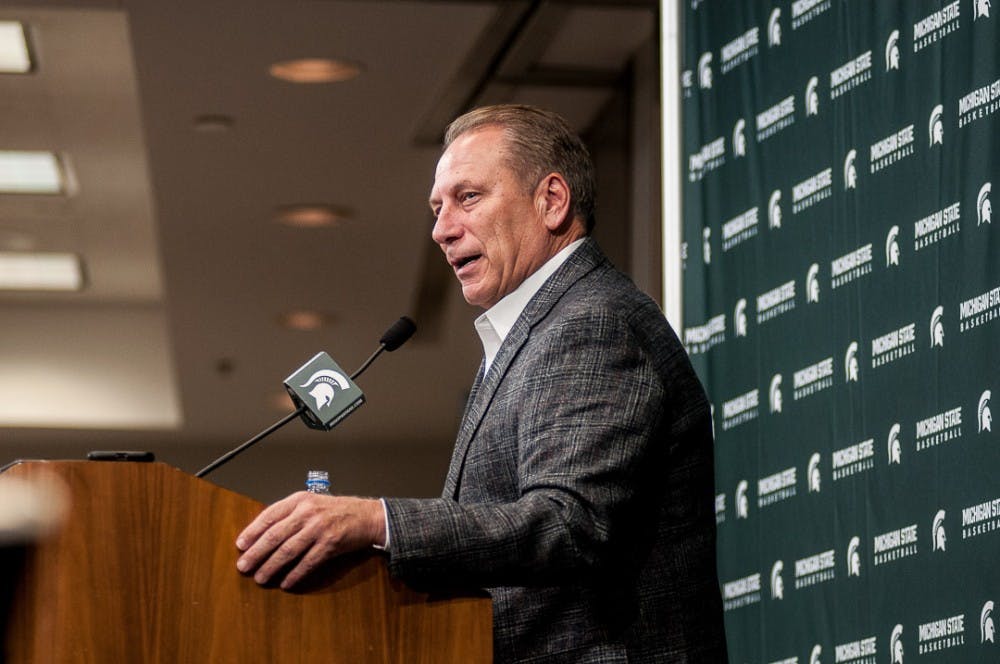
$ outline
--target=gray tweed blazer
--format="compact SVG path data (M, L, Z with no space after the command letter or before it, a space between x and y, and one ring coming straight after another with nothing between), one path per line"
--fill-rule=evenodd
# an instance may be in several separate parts
M388 566L394 575L418 587L484 588L493 599L495 662L726 662L721 602L716 571L711 422L708 402L683 349L658 307L610 264L592 239L588 239L540 289L511 330L488 372L479 370L459 432L441 499L386 499L391 541Z

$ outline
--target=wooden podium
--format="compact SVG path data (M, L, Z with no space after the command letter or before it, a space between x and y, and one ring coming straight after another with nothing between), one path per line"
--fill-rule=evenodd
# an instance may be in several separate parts
M161 463L71 461L18 463L4 473L28 479L55 474L68 486L71 503L65 526L31 552L15 599L6 641L8 661L41 663L178 662L302 663L327 662L471 663L492 661L491 606L488 598L420 593L389 577L385 562L374 551L343 559L299 593L262 587L236 571L235 537L264 505Z

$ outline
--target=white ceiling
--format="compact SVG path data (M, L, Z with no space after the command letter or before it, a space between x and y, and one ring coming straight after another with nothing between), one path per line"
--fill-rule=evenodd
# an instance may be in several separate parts
M350 372L369 355L386 327L404 313L417 319L418 333L406 347L381 358L359 382L369 402L334 433L342 443L450 440L481 351L470 324L476 312L466 306L431 241L426 201L444 123L471 104L501 101L535 102L562 112L581 130L588 130L638 47L652 37L655 1L504 2L204 0L28 1L0 8L0 18L26 22L38 67L31 76L0 75L0 149L54 149L66 156L79 187L70 197L0 196L0 250L76 251L87 264L88 287L75 294L0 293L0 463L31 445L126 446L164 452L183 445L233 446L288 412L280 400L282 379L316 352L324 349ZM363 64L364 74L351 82L329 85L293 85L267 76L270 63L300 57L340 57ZM296 203L326 203L351 209L354 216L337 227L301 230L273 223L274 209ZM293 308L319 309L333 321L315 332L293 332L278 325L279 315ZM198 131L195 119L205 115L229 116L233 126L225 131ZM290 438L323 436L292 423Z

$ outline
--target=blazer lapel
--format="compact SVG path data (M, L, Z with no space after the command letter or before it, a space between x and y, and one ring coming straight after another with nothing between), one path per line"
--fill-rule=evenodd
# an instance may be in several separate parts
M496 391L512 362L528 339L529 334L534 325L544 317L575 282L606 260L603 254L592 239L588 237L585 241L543 285L530 301L503 342L489 369L484 376L482 363L468 401L459 430L442 497L457 499L461 488L461 476L469 446L490 406Z

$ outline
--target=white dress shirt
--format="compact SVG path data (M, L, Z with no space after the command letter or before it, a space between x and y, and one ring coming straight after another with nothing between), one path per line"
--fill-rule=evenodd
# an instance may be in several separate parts
M505 296L475 320L475 328L480 337L484 350L484 375L490 368L504 340L531 299L548 279L569 257L583 242L585 238L580 238L561 250L521 283L515 290Z

